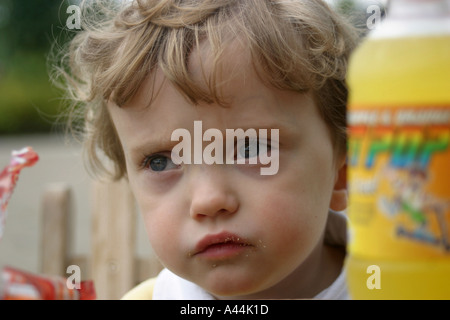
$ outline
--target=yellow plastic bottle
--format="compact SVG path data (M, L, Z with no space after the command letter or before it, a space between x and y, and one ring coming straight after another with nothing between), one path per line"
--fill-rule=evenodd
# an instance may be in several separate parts
M350 92L348 116L349 136L348 160L349 204L349 236L348 255L345 266L351 299L450 299L450 8L447 0L391 0L386 19L363 41L351 58L348 77Z

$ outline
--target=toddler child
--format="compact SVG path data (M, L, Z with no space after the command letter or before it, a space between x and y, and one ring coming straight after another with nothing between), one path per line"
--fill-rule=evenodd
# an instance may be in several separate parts
M106 154L114 166L110 174L117 179L126 177L139 205L151 245L165 268L158 277L144 282L125 295L124 299L291 299L304 298L347 299L343 264L345 256L346 220L340 212L346 208L346 69L350 52L355 47L357 36L352 27L322 0L135 0L124 2L118 9L97 14L104 1L96 1L95 10L84 10L84 15L95 12L100 21L85 25L72 41L62 73L71 96L75 102L72 114L84 116L84 141L93 169L105 169L102 160ZM262 174L261 168L269 167L262 159L271 159L277 165L271 174ZM180 151L181 160L174 161L174 148ZM236 161L214 161L222 158Z

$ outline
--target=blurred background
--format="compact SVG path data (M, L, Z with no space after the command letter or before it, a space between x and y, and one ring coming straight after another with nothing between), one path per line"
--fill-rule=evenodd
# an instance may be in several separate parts
M48 79L47 66L47 55L52 44L56 41L63 43L73 32L66 27L67 9L70 4L68 1L61 2L57 0L48 1L42 0L0 0L0 135L21 134L50 133L54 128L54 121L57 114L60 102L58 98L60 94L51 85Z
M0 242L0 268L7 265L38 273L40 272L41 206L42 192L47 185L58 182L68 183L73 188L74 204L76 215L73 225L75 241L73 250L77 254L89 253L91 224L90 215L90 179L83 165L80 144L64 137L63 124L57 119L63 105L62 92L54 87L49 79L49 54L55 47L63 44L78 31L73 20L73 11L67 9L72 5L77 5L80 1L42 0L0 0L0 170L9 163L11 151L30 145L40 156L39 162L33 167L23 169L8 208L8 216L4 234ZM354 24L366 32L376 27L376 23L386 15L385 8L387 1L381 0L326 0L337 10L349 16ZM138 235L138 251L145 253L148 249L146 237L140 223Z
M59 116L65 106L62 91L53 86L49 78L51 67L50 54L79 31L74 20L76 12L71 10L69 6L79 4L79 1L46 0L0 0L0 171L9 163L12 150L18 150L29 145L40 155L40 160L32 167L23 169L21 173L8 207L8 214L3 236L0 240L0 268L7 265L35 273L41 272L42 202L44 190L54 184L67 183L72 188L73 210L75 215L72 224L74 242L72 250L74 255L85 255L90 252L91 216L91 178L85 169L79 143L65 134L63 120ZM138 250L144 254L150 250L142 227L138 231ZM82 274L82 278L88 277Z

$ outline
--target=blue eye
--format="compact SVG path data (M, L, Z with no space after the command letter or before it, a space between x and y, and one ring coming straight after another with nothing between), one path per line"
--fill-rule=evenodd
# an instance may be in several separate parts
M146 168L151 170L155 172L160 172L171 169L177 168L177 165L174 164L171 159L166 156L162 155L155 155L153 156L147 157L144 161L143 166Z
M259 153L259 146L257 140L252 140L246 139L244 143L240 146L239 147L238 154L238 158L242 157L243 158L248 159L253 157L257 157Z
M249 159L259 157L261 152L265 153L270 152L272 146L262 139L250 139L246 138L245 141L238 142L237 146L236 155L235 154L236 159Z

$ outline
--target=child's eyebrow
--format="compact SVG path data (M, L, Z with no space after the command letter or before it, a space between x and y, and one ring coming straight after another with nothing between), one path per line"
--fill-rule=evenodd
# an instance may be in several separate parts
M257 131L266 129L270 131L272 129L277 129L285 131L289 131L293 129L288 125L284 123L272 121L268 121L266 122L261 122L250 124L240 125L238 124L226 129L234 129L234 130L238 129L242 129L245 131L249 129L253 129Z
M203 128L201 137L203 142L203 147L211 142L204 139L205 132L209 129L215 129L221 132L225 144L227 135L227 130L235 131L241 129L245 132L248 130L255 130L257 135L263 130L267 130L267 138L271 137L272 130L278 130L280 133L289 134L293 128L277 122L267 122L267 124L263 123L255 124L254 126L250 125L240 126L232 126L225 128L221 128L207 127ZM133 146L130 149L131 154L151 154L161 152L171 151L181 140L171 140L172 133L166 133L162 135L158 134L158 139L149 139ZM194 131L186 128L178 128L181 129L185 129L189 131L191 138L191 144L194 144Z
M171 135L169 134L166 139L166 135L162 136L157 139L149 139L145 141L141 141L140 143L135 145L131 147L129 151L132 157L137 155L140 156L145 155L149 155L161 152L170 152L175 146L180 141L171 141Z

